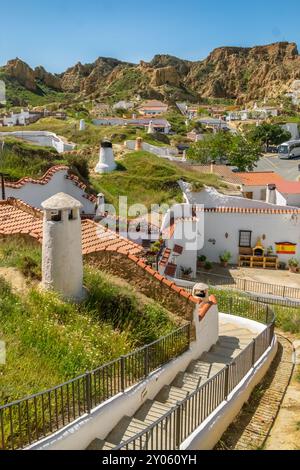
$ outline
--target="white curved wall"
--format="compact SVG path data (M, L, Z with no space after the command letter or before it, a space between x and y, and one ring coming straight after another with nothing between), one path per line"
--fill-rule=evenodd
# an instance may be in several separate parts
M59 170L53 175L48 183L44 184L25 183L24 185L19 188L12 188L8 186L6 188L6 197L13 197L19 199L36 208L42 208L41 203L57 193L63 192L77 199L83 206L83 211L88 214L95 214L95 204L84 197L85 193L80 187L76 186L72 180L66 179L68 173L67 170Z
M66 142L55 134L47 131L16 131L12 132L1 132L0 137L9 136L19 138L26 141L34 143L41 146L47 146L52 147L56 149L58 153L62 153L68 151L74 150L77 145L70 143Z

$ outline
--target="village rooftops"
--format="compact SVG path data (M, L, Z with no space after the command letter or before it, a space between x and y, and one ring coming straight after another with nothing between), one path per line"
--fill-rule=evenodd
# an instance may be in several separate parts
M276 188L280 193L289 194L300 194L300 181L290 181L282 180L284 181L275 184Z

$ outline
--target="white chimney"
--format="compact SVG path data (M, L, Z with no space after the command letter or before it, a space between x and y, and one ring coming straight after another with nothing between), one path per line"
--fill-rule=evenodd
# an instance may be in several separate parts
M116 165L113 151L112 144L110 141L106 140L101 143L99 161L95 169L95 172L100 174L109 173L115 170L116 169Z
M79 127L79 131L84 131L86 127L85 122L84 118L83 120L82 118L80 121Z
M267 193L266 202L272 204L277 204L277 198L276 189L276 185L274 184L269 184L267 188Z
M148 132L146 133L151 134L153 134L155 132L153 124L153 122L154 121L150 120L148 128Z
M103 193L99 193L97 196L97 214L103 214L105 211L105 197Z
M79 301L83 299L85 295L83 284L83 266L82 249L81 226L80 210L82 207L81 203L72 197L64 193L58 193L42 203L44 211L43 234L42 265L42 287L46 290L52 290L61 294L63 298L75 301Z

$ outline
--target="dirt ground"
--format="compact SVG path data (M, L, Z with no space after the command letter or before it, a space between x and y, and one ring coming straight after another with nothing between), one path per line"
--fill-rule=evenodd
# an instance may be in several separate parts
M300 340L295 340L293 343L296 350L296 358L297 366L292 380L287 390L287 392L282 404L278 415L265 446L265 450L300 450L300 383L299 379L300 375Z
M4 278L7 282L9 282L18 293L24 293L28 287L26 281L25 277L16 269L14 268L4 267L0 267L0 276Z
M209 273L216 274L255 281L279 285L285 285L291 287L300 288L300 273L291 273L287 270L275 270L254 268L240 267L234 267L224 268L217 264L214 264L213 270Z

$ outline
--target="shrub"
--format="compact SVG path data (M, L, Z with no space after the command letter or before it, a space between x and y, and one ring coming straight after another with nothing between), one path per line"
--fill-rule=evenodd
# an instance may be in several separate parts
M207 261L205 264L204 268L207 270L211 270L213 266L211 262Z
M220 261L223 263L227 263L231 260L232 256L230 252L229 251L225 251L222 255L219 256Z

